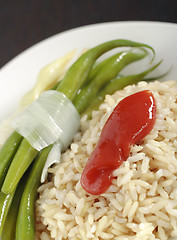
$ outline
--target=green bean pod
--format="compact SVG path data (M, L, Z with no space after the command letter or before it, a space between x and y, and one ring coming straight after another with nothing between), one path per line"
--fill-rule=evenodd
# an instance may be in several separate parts
M60 92L64 93L72 102L75 97L76 96L78 91L85 81L89 75L91 69L96 60L102 55L112 49L120 47L144 47L150 49L153 53L153 59L155 55L155 53L154 49L150 46L146 44L132 41L124 39L116 39L118 40L114 40L106 42L95 47L89 50L83 54L81 56L69 69L57 88L57 91L62 91Z
M16 224L18 213L21 197L26 183L27 175L22 178L22 179L16 190L9 208L8 213L4 218L5 219L2 230L1 240L10 240L15 239Z
M93 100L96 96L99 90L108 82L112 79L116 77L121 70L131 63L142 59L143 58L147 56L147 52L143 49L136 49L136 51L132 50L122 52L119 54L114 55L110 60L105 62L103 66L97 71L97 73L93 79L85 86L82 89L79 93L74 100L73 104L77 105L77 109L79 112L83 112L87 107L88 103Z
M35 160L33 165L29 176L24 190L20 204L16 227L16 240L30 240L34 239L35 233L35 202L37 198L37 190L40 184L40 180L43 168L46 161L48 155L52 147L52 145L44 149Z
M113 61L119 57L122 52L120 52L116 53L116 54L109 57L99 62L95 62L95 63L92 68L88 77L89 80L93 79L98 73L101 69L109 63Z
M18 207L17 206L13 206L13 208L10 208L9 212L6 218L3 226L2 235L0 239L3 240L11 240L16 238L14 238L15 236L15 228L18 211Z
M15 156L10 166L6 176L4 182L2 186L2 191L7 194L12 193L15 189L18 183L23 175L34 159L37 156L38 152L37 150L32 147L26 139L23 139Z
M145 81L144 77L146 76L154 70L160 65L162 61L160 61L155 65L145 71L142 72L138 74L135 74L127 76L121 76L118 78L111 79L105 87L100 91L99 92L92 101L89 106L83 113L83 115L85 114L89 117L87 118L91 118L91 114L93 110L97 110L100 105L103 101L107 93L108 94L113 94L115 91L120 90L127 86L127 85L136 84L140 81L144 79ZM155 78L147 79L146 81L154 80L160 77L162 77L167 74L166 73L164 74Z
M2 185L11 162L21 142L23 137L21 135L14 131L9 137L6 141L4 145L0 148L0 189Z
M2 192L0 192L0 236L1 236L3 229L4 223L5 225L6 218L12 202L15 191L10 194L5 194Z

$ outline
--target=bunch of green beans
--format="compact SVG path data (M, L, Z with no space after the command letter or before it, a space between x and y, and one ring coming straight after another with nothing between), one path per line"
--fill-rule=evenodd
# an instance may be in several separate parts
M140 73L127 76L121 76L111 79L101 90L97 92L97 94L91 101L89 105L83 113L83 115L85 114L89 117L87 118L91 118L92 111L97 110L104 99L106 94L113 94L115 91L120 90L127 86L127 85L136 84L140 81L143 80L148 81L152 81L156 79L160 78L166 75L166 73L159 76L153 77L150 79L145 79L143 78L155 69L160 65L162 61L159 61L157 64L144 71Z
M42 150L40 153L30 145L28 141L16 132L14 132L7 140L0 150L0 182L1 186L0 199L0 235L2 240L16 239L17 240L33 240L35 235L35 202L37 198L37 190L40 184L40 179L43 168L48 155L53 145L51 145ZM101 44L91 49L82 55L69 69L57 87L56 90L65 94L74 104L80 115L88 111L89 114L95 107L96 109L106 94L111 93L131 83L135 83L143 79L147 74L155 69L160 64L157 64L149 69L145 72L138 75L131 75L120 79L116 78L120 71L132 62L137 61L147 56L148 52L143 49L146 48L152 51L154 60L155 53L153 48L145 44L122 39L118 39ZM131 51L131 50L118 53L95 65L97 59L106 52L116 47L125 47L142 48L136 52ZM99 97L100 101L96 101ZM12 207L16 205L15 209Z

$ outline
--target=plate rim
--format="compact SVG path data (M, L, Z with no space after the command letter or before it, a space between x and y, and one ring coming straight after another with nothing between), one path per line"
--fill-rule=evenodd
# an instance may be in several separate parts
M72 34L72 32L81 31L84 29L86 30L87 29L91 28L104 27L110 25L135 25L135 24L140 26L141 25L149 25L165 27L164 26L172 27L176 27L177 29L177 23L170 22L154 21L138 21L134 20L136 21L116 21L104 22L89 24L80 26L66 30L60 32L52 35L48 37L43 39L27 48L21 52L11 59L0 68L0 73L3 71L20 58L22 57L33 49L37 48L40 45L45 44L45 42L53 40L55 38L63 36L68 34Z

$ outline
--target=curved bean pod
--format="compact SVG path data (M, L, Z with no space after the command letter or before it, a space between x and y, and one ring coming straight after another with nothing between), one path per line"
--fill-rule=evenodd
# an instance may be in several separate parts
M121 70L131 63L142 59L143 58L147 56L147 52L143 49L136 49L136 51L132 51L132 50L122 52L119 54L114 55L110 60L105 62L105 63L98 71L94 78L85 86L82 89L79 93L74 100L74 105L77 105L77 109L79 112L83 112L87 106L90 101L95 98L99 90L108 82L112 79L116 77Z
M118 39L116 40L108 41L93 48L84 53L70 68L67 72L63 79L60 83L57 89L57 90L62 92L72 101L73 101L78 91L85 81L89 75L91 69L96 60L102 55L112 49L120 47L144 47L150 49L153 53L153 57L154 59L155 53L154 49L150 46L146 44L132 41L124 39Z
M122 89L128 85L133 84L135 84L144 79L144 80L148 81L152 80L150 81L157 79L158 77L145 80L144 77L154 70L160 65L162 61L160 61L155 65L145 71L141 72L142 73L126 76L121 76L118 78L111 79L111 80L98 94L93 100L90 104L90 105L83 113L83 115L86 114L88 115L88 118L91 118L91 114L93 110L97 110L100 104L102 103L104 99L106 94L112 94L116 91ZM164 74L160 76L161 77L167 74Z

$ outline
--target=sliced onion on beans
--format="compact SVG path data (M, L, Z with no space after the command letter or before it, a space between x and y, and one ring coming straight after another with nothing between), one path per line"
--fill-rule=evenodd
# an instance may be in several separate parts
M39 151L48 146L58 141L61 145L62 150L67 149L72 140L74 135L79 128L80 122L80 117L76 109L72 103L63 93L53 90L49 90L42 93L39 98L22 111L12 122L12 127L19 133L28 140L28 141L33 147Z

